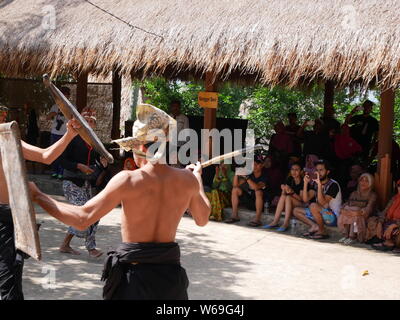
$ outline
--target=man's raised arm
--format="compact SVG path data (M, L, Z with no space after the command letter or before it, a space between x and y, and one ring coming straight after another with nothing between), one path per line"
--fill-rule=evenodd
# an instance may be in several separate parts
M83 206L77 206L57 201L53 199L39 190L34 183L30 183L30 187L32 199L35 202L51 215L62 222L79 230L84 230L94 223L99 220L119 204L120 204L124 193L124 188L126 188L126 182L129 178L127 172L122 171L112 178L103 191L91 199Z
M26 160L38 162L46 164L50 164L54 161L60 156L71 141L77 134L77 131L73 127L73 121L69 121L67 125L67 131L65 135L59 140L48 148L44 149L36 147L21 141L22 145L23 156Z
M201 173L202 168L199 162L195 165L190 165L185 168L193 170L193 174L196 178L197 182L195 189L195 193L190 202L189 207L190 212L195 221L197 225L202 226L207 225L211 211L211 206L209 201L204 191L202 182Z

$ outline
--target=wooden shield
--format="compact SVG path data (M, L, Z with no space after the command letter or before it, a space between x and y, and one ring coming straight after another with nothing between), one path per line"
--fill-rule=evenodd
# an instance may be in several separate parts
M0 124L0 150L2 164L7 185L15 232L15 242L16 248L26 253L37 260L41 260L41 251L39 237L36 225L36 219L33 205L31 201L27 180L25 161L22 152L20 134L17 122L14 121L10 123Z
M46 87L48 88L58 107L67 119L75 118L80 124L81 128L77 129L80 136L100 154L107 159L107 160L111 165L114 161L114 158L106 149L100 140L84 118L78 111L76 108L63 94L54 84L52 84L47 73L43 77L43 81Z

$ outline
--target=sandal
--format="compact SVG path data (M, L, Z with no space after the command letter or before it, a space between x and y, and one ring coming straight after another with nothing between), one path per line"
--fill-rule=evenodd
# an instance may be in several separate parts
M279 228L279 225L274 225L269 224L262 226L262 228L267 229L272 229Z
M309 238L314 235L317 231L312 231L314 232L307 232L301 235L304 237Z
M318 240L328 239L329 237L329 235L325 234L320 234L316 233L316 234L310 236L311 239Z
M347 238L344 242L343 240L343 244L348 245L349 245L355 242L355 239L348 238L348 240Z
M288 227L280 227L275 231L280 232L284 232L288 230Z
M230 224L235 223L240 221L240 219L238 218L230 218L226 220L223 222Z
M262 225L262 223L258 221L250 221L247 225L251 227L258 227Z
M391 251L393 250L395 246L394 245L392 246L387 246L382 243L378 243L380 244L373 245L371 246L375 249L379 251L388 252L386 251Z
M337 241L340 243L344 243L350 238L345 237L342 238Z

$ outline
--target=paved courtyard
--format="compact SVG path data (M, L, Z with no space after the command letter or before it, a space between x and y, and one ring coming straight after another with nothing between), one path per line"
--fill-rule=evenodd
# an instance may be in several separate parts
M400 277L397 272L400 268L400 256L390 253L383 253L360 247L348 247L334 243L314 241L264 230L250 228L243 225L229 225L212 221L205 227L197 227L191 218L185 216L180 224L177 236L182 252L182 264L186 269L190 280L189 295L190 299L371 299L400 299ZM101 299L102 284L100 280L103 258L99 260L89 257L84 249L83 240L74 238L72 242L73 247L81 251L81 256L72 256L59 253L58 248L65 235L66 227L38 209L38 220L43 222L40 232L43 255L43 262L37 262L32 259L26 261L24 276L24 291L27 299ZM101 220L97 236L98 247L106 252L120 243L120 209L117 208ZM362 275L367 270L369 275Z

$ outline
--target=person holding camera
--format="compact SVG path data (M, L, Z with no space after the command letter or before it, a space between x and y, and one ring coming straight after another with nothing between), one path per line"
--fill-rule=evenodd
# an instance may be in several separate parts
M296 207L293 212L295 217L310 227L309 231L302 235L312 239L326 239L329 237L325 232L325 225L330 226L337 226L337 220L339 216L342 203L342 198L340 186L337 182L329 177L330 172L330 168L324 160L320 160L315 164L316 170L316 177L312 178L307 173L304 177L303 194L303 202L307 204L307 207ZM308 187L312 181L311 188Z
M379 129L379 123L371 114L374 104L371 100L366 100L361 106L357 106L346 116L345 124L348 124L350 127L350 133L353 139L355 139L358 143L363 148L362 153L362 159L367 160L370 154L372 148L377 140ZM359 115L354 114L360 111L363 111L363 114Z
M93 197L92 189L96 184L97 179L107 167L107 161L99 156L100 155L78 135L74 138L61 157L61 164L64 169L63 188L64 194L68 202L74 205L82 206ZM99 257L104 253L96 249L96 243L95 236L99 220L91 225L85 231L80 231L70 226L68 229L67 234L60 248L60 252L79 255L79 252L71 248L70 243L73 237L85 238L85 245L91 257ZM82 115L93 130L96 125L96 119L94 110L86 108L82 111Z
M51 130L50 143L52 145L60 139L65 134L66 130L66 125L67 121L63 114L55 103L50 110L50 111L46 118L48 120L52 120ZM53 162L51 166L53 171L51 177L54 178L62 179L63 175L63 169L60 163L60 159L58 158ZM70 89L67 87L61 87L60 90L68 100L70 97Z

